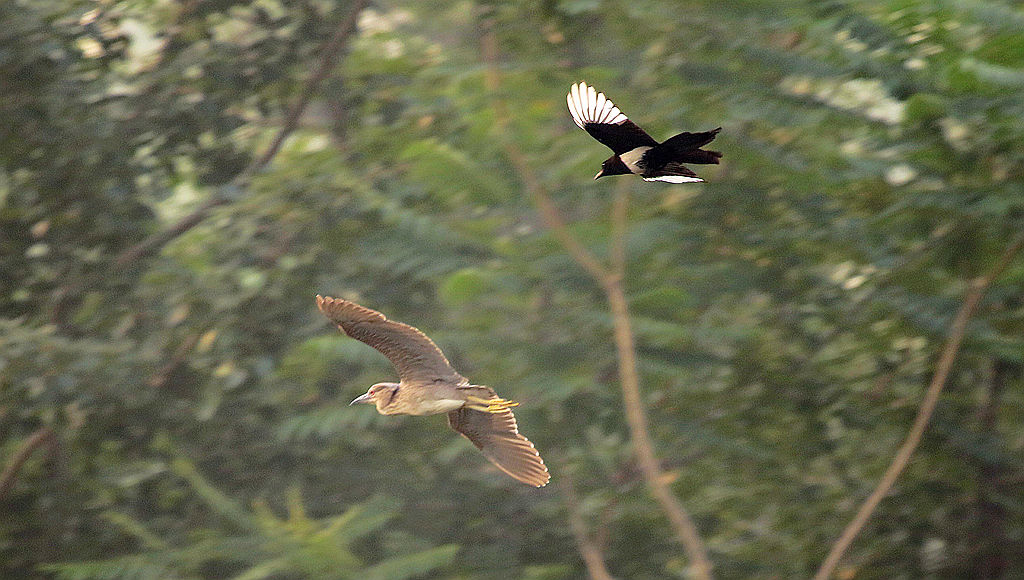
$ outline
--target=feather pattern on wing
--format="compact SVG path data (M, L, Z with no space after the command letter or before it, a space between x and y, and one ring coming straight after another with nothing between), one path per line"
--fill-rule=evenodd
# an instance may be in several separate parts
M567 97L567 104L575 123L597 140L610 148L618 155L642 146L653 147L659 144L624 114L602 93L598 93L595 89L583 82L572 85Z
M347 335L376 349L388 358L395 367L402 383L424 385L439 382L453 385L468 384L468 380L454 370L442 352L430 338L417 329L409 325L389 320L381 313L347 300L317 295L316 300L319 309Z
M507 409L499 413L488 413L465 408L448 412L449 425L472 442L491 462L508 475L524 483L538 487L546 485L551 480L546 466L532 443L519 433L515 417L511 411ZM494 391L486 387L472 386L473 390L486 390L490 398L496 398Z
M594 88L589 86L584 81L572 86L567 98L568 107L575 122L580 128L584 128L587 123L619 124L629 119L602 93L597 93Z

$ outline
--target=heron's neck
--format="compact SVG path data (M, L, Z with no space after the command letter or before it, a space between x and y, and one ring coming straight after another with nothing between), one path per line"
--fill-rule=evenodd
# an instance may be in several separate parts
M375 401L378 412L383 415L396 414L403 412L398 409L396 403L400 388L400 383L379 383L378 386L387 387L390 392L383 395Z

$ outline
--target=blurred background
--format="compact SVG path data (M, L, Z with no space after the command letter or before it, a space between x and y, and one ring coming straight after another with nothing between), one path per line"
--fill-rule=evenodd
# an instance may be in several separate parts
M0 4L0 577L13 579L344 578L564 579L588 576L569 520L576 519L614 578L692 578L690 563L637 467L623 409L610 311L602 287L573 260L539 217L524 179L549 195L586 248L605 261L616 189L629 188L625 290L635 333L642 394L664 482L692 514L719 578L802 578L814 573L905 437L970 278L986 273L1024 222L1024 10L1012 0L654 1L8 0ZM914 460L847 553L835 578L1024 578L1024 266L1018 260L992 288L971 324L960 358ZM463 374L519 402L519 424L551 467L552 485L535 490L505 477L438 417L385 417L347 402L394 373L384 357L328 325L313 304L315 293L351 298L431 334ZM595 86L654 137L725 127L711 147L725 153L721 166L694 166L707 184L667 185L626 177L591 180L608 151L573 124L564 99L571 83L582 80Z

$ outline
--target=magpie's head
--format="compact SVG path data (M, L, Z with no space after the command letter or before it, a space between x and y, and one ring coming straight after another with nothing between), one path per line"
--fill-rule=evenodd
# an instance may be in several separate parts
M632 173L618 155L614 155L602 162L602 168L594 177L595 180L605 176L628 174Z

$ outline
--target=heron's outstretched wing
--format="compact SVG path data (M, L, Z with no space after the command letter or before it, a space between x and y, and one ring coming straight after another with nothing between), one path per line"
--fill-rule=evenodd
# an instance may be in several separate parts
M316 295L318 308L347 335L371 346L386 356L396 368L401 381L405 383L425 386L434 383L456 385L469 383L464 377L454 370L442 352L430 338L412 326L389 320L381 313L347 300Z
M511 411L506 409L498 413L491 413L464 408L448 412L449 425L472 442L494 464L505 473L526 484L538 487L546 485L551 480L546 466L532 443L519 433L515 417ZM497 397L492 390L486 389L493 397Z
M567 96L567 104L575 123L597 140L611 149L615 154L620 155L641 146L654 147L659 144L641 128L628 119L603 93L599 93L583 81L572 86Z

